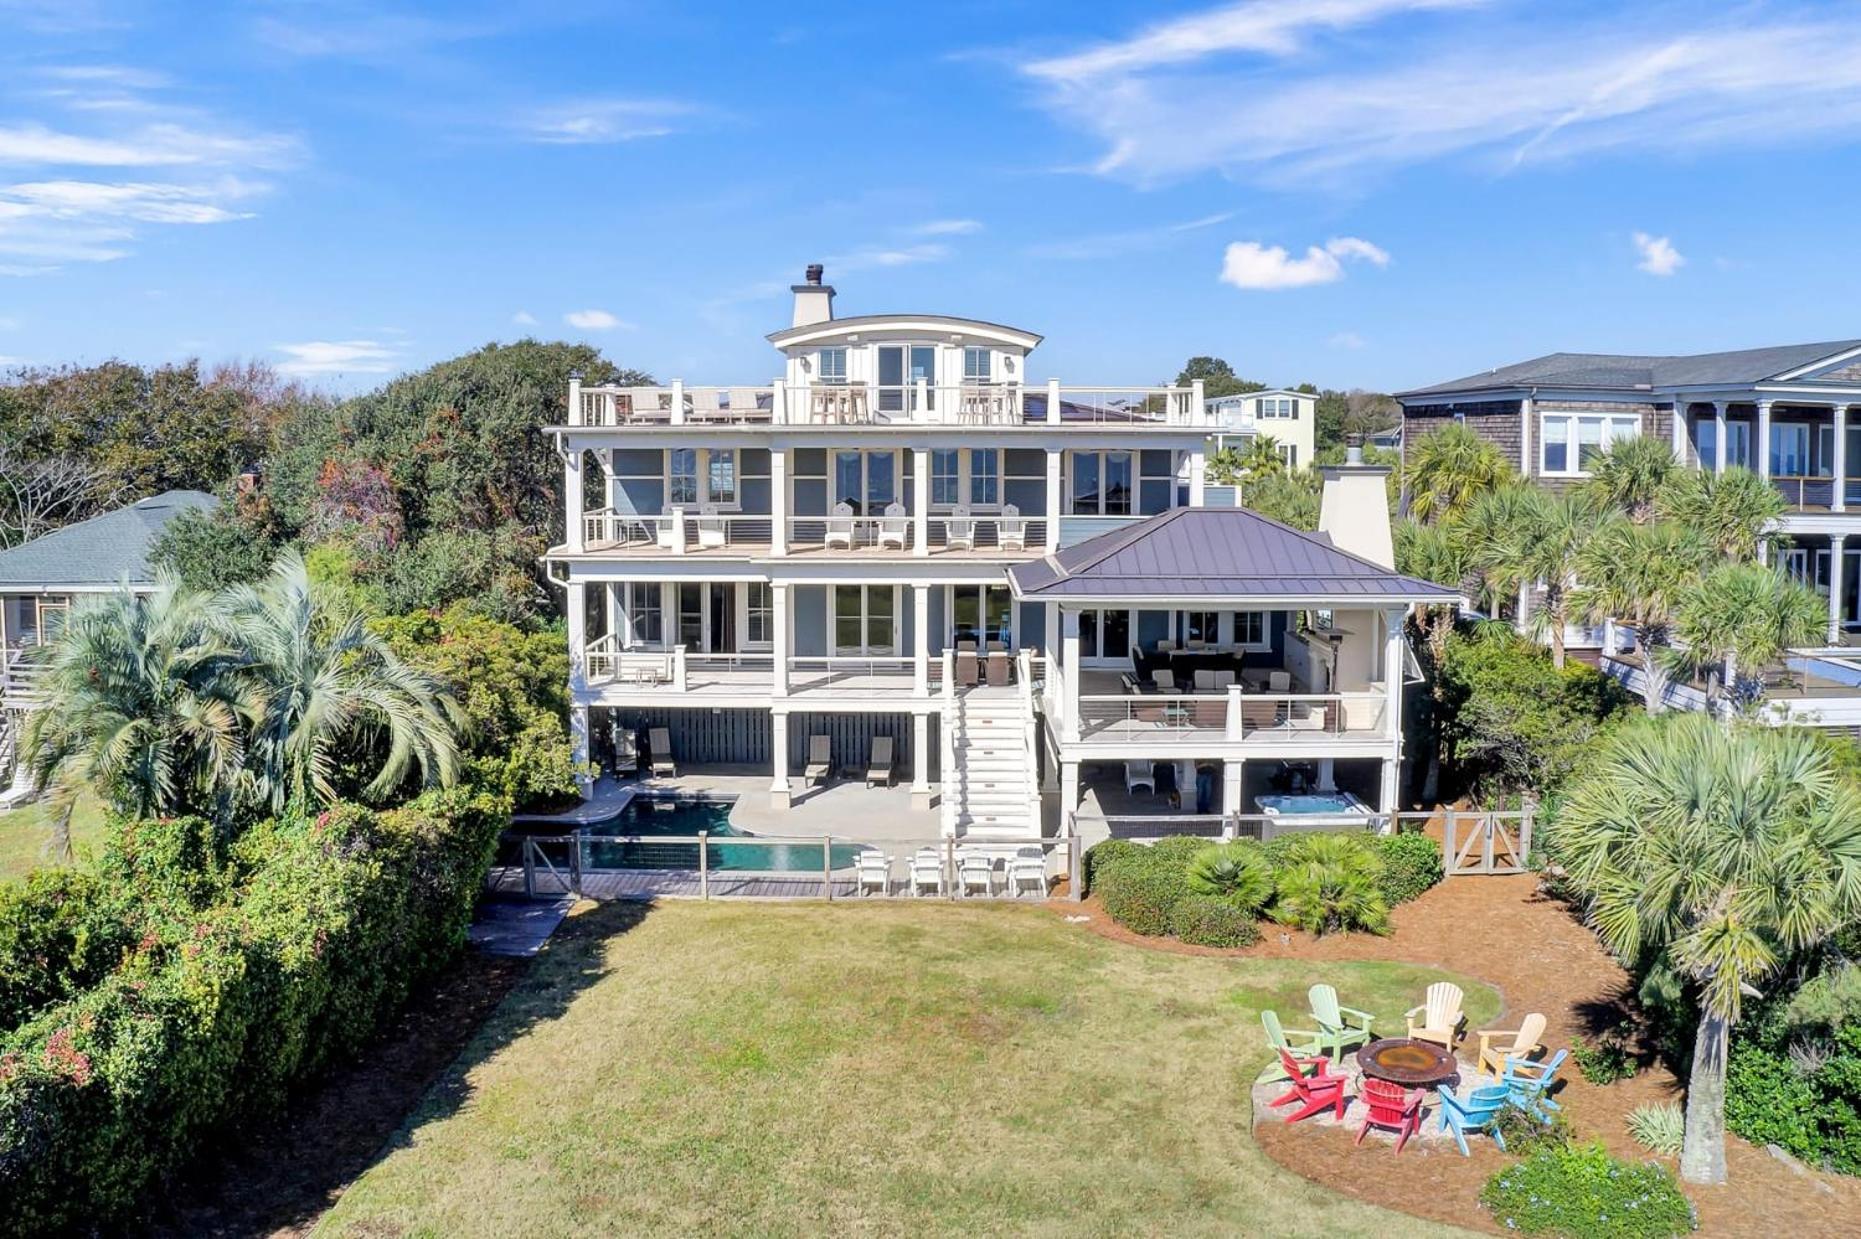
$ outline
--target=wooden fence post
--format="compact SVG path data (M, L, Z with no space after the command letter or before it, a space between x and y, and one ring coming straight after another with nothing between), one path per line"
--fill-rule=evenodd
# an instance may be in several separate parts
M708 901L709 896L708 873L708 830L700 830L699 835L699 873L701 893L701 899Z
M1068 836L1069 895L1072 901L1077 902L1083 901L1085 894L1085 872L1083 862L1082 840L1076 833Z
M827 834L823 839L823 878L824 896L828 901L832 901L834 897L833 893L831 856L832 836Z
M1494 812L1490 811L1481 816L1481 829L1483 830L1482 873L1490 874L1494 872L1495 858L1494 837L1500 823Z
M1456 870L1457 846L1456 830L1457 816L1454 807L1448 806L1444 813L1444 876L1453 876Z
M1520 823L1519 846L1519 863L1522 869L1529 868L1529 864L1534 813L1532 801L1528 800L1524 804Z

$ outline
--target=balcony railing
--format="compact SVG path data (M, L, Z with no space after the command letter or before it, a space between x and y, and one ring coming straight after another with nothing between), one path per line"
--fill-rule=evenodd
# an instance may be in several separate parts
M768 547L772 536L772 519L769 515L704 513L678 508L667 514L646 515L621 513L609 508L583 514L584 545L590 549L658 549L672 552L718 549L735 546Z
M1044 423L1109 427L1211 426L1199 384L1183 387L1066 386L1056 382L1031 387L1016 383L977 383L943 386L922 382L902 385L883 385L860 382L790 385L781 381L765 387L689 387L679 382L666 387L573 387L570 425L599 427L692 425L865 426L912 424L988 427Z
M1380 692L1324 694L1274 694L1244 693L1236 689L1224 694L1081 695L1077 700L1076 739L1086 742L1121 743L1164 737L1213 740L1296 739L1304 736L1374 738L1387 734L1387 696Z
M1830 509L1834 506L1835 480L1829 476L1784 476L1772 475L1771 484L1784 498L1787 505L1799 509Z

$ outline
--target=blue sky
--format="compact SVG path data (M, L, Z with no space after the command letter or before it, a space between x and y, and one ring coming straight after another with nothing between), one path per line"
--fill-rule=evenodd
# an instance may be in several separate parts
M696 383L767 381L777 367L762 334L787 324L788 288L808 261L826 261L842 314L916 309L994 319L1046 333L1029 375L1085 383L1162 382L1192 353L1216 353L1265 382L1399 389L1558 349L1675 352L1860 336L1861 4L1535 4L1497 0L1245 0L1241 3L678 4L162 4L87 0L0 0L0 356L4 364L254 357L340 391L486 343L529 335L591 340L617 361Z

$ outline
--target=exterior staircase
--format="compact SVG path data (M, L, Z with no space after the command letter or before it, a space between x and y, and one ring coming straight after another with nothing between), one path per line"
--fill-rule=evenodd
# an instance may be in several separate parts
M942 766L942 829L948 837L1016 839L1038 838L1041 832L1040 803L1034 744L1034 717L1030 689L1024 675L1016 685L1002 687L946 688L943 717L944 759Z

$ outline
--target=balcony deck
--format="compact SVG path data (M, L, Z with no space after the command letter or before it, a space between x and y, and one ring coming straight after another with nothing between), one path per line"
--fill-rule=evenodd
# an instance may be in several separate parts
M1165 747L1200 748L1229 744L1254 744L1265 746L1337 747L1340 743L1379 745L1393 742L1388 725L1388 696L1381 688L1341 693L1267 692L1258 688L1260 673L1254 673L1234 691L1149 692L1131 693L1118 671L1087 669L1083 674L1076 719L1069 722L1069 744L1112 751Z

